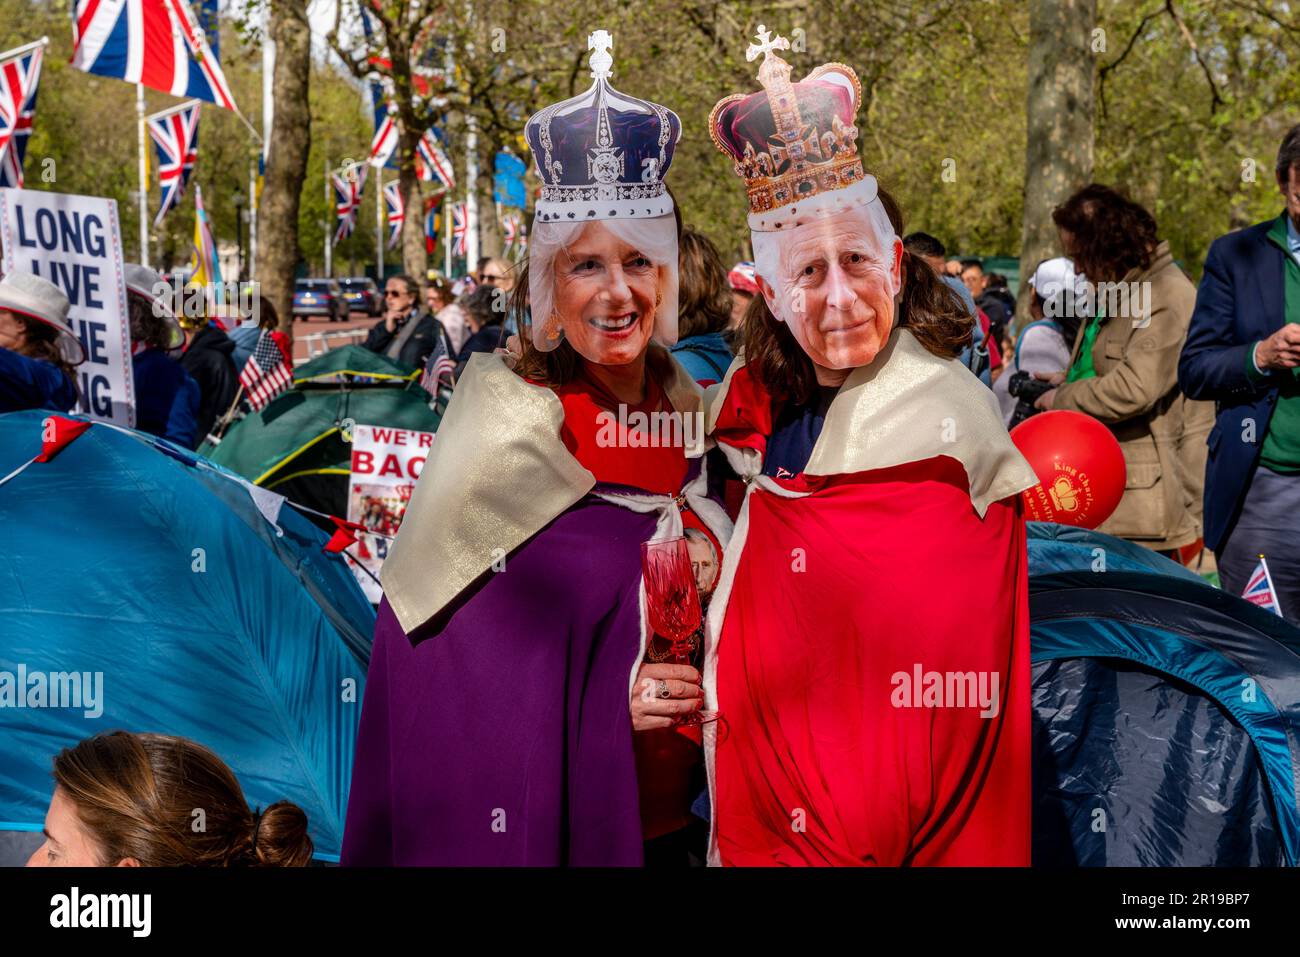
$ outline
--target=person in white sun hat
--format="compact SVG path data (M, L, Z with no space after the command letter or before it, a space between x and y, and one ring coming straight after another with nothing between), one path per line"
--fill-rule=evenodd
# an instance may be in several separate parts
M69 299L57 286L31 273L15 270L0 278L0 413L29 409L70 410L77 402L76 366L85 361L85 353L68 320Z
M132 363L137 405L136 414L137 428L186 448L195 447L200 397L200 387L171 353L178 354L185 341L185 336L170 302L169 287L158 273L142 264L126 263L124 269L132 347Z
M1071 260L1063 256L1040 262L1027 282L1034 291L1029 303L1030 321L1019 330L1013 355L1008 358L1008 368L993 385L993 391L998 400L1004 422L1010 426L1034 411L1032 395L1017 416L1017 407L1026 400L1011 394L1010 389L1015 373L1023 371L1033 376L1055 372L1068 367L1071 349L1086 308L1086 278L1075 270Z

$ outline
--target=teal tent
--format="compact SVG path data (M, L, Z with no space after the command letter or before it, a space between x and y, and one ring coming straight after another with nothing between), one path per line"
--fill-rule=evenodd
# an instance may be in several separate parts
M350 423L435 432L441 416L429 408L430 396L417 384L419 373L356 345L334 349L296 369L293 386L262 409L233 424L218 445L205 444L199 452L259 486L272 489L298 503L340 517L346 516L351 456Z
M341 557L323 552L326 535L278 497L162 439L97 423L48 463L34 463L0 485L0 521L7 542L0 555L0 690L30 684L35 676L80 676L75 694L68 677L58 706L23 707L16 698L0 712L0 839L23 831L36 841L52 791L51 758L61 749L96 733L118 729L188 736L214 750L238 776L251 807L288 799L305 809L318 858L337 861L375 613ZM18 412L0 416L0 476L7 476L42 450L43 412Z

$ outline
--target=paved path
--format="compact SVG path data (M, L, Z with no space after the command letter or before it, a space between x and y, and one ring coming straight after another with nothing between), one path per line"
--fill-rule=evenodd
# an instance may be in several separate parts
M332 322L316 317L295 319L293 326L295 364L300 364L326 350L349 344L360 344L373 324L383 320L360 313L352 313L346 321ZM358 329L358 333L354 338L339 334ZM314 338L322 334L329 334L329 339Z

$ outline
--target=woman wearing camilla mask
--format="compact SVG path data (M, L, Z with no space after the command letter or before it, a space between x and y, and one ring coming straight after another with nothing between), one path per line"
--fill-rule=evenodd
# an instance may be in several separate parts
M761 91L720 101L710 119L710 134L746 183L762 310L747 317L744 348L710 406L711 433L748 487L709 612L704 705L725 715L731 733L718 744L706 735L714 824L710 861L727 865L946 865L1029 864L1030 728L1025 534L1017 494L1037 479L1007 437L991 393L954 358L969 340L970 325L960 302L924 262L903 253L901 210L861 167L854 124L860 93L857 76L844 64L826 64L794 84L790 66L774 53L789 44L759 28ZM972 675L968 698L949 700L934 675Z
M593 85L586 94L539 111L525 128L544 185L530 233L529 262L511 303L518 316L529 302L534 324L521 330L521 355L475 354L466 365L381 575L385 589L370 665L345 830L343 863L362 865L629 865L687 862L690 800L704 783L699 746L675 722L700 707L699 674L687 665L644 664L648 638L641 605L640 543L707 526L719 542L730 532L725 513L704 494L702 424L670 441L630 430L641 414L678 413L683 420L702 415L702 393L666 350L676 338L678 220L663 179L681 128L671 111L612 90L608 35L591 36Z

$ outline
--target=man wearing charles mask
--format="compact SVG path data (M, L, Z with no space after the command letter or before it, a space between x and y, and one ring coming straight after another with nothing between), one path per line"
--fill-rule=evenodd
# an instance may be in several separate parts
M766 308L744 330L744 348L710 402L710 431L748 487L709 612L710 649L705 664L705 706L720 711L728 733L705 732L715 822L710 861L726 865L1028 865L1030 838L1030 722L1026 547L1017 494L1037 481L1007 436L991 393L954 358L969 341L970 325L961 303L924 262L903 252L901 210L864 169L856 147L859 79L843 64L826 64L796 83L776 50L790 47L761 28L748 58L762 57L759 92L725 98L712 110L709 133L746 183L758 283Z

